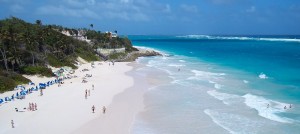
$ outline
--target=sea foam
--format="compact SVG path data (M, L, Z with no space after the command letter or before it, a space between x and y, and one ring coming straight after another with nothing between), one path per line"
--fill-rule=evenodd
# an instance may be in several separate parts
M222 112L217 112L219 111L209 109L205 109L204 112L206 114L213 120L213 122L220 126L232 134L247 134L258 133L255 131L259 130L256 128L264 126L262 124L262 123L252 120L244 116L240 115ZM236 125L239 124L238 126Z
M188 79L191 80L203 80L207 81L206 80L210 83L216 84L216 82L213 82L222 78L222 76L227 75L224 73L215 73L203 71L195 70L190 71L194 73L194 76L189 77ZM220 87L219 85L218 87Z
M268 79L267 75L262 72L262 73L259 74L259 78L262 79Z
M246 84L250 83L248 82L250 81L244 80L242 81Z
M300 44L300 39L296 39L284 38L263 38L247 37L242 37L226 36L217 36L201 35L188 35L184 36L177 36L177 38L181 38L196 39L208 39L215 40L213 39L224 40L248 40L265 41L273 41L290 42L299 42Z
M170 64L167 66L174 67L183 67L187 65L179 64Z
M291 119L279 116L276 114L286 112L286 109L284 109L285 105L287 107L290 105L285 103L284 103L268 99L267 99L263 97L257 96L251 94L247 94L243 96L245 98L245 102L244 103L251 108L255 109L257 110L259 115L265 118L275 121L283 123L291 123L294 121ZM269 103L269 107L268 105Z
M222 101L224 104L229 105L235 102L235 100L240 99L238 98L242 98L240 96L226 93L222 93L215 90L211 90L207 91L207 93L217 99Z

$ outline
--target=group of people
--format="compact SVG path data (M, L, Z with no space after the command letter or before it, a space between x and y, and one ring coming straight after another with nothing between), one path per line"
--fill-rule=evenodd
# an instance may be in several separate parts
M292 104L291 105L290 103L289 108L292 108ZM287 106L284 106L284 109L287 109Z
M112 65L113 67L115 63L114 61L111 61ZM109 61L109 67L111 65Z
M90 89L88 90L87 88L85 91L85 98L86 100L89 95L90 97ZM92 90L94 90L94 83L92 86Z
M290 104L288 108L285 104L284 109L290 108L291 109L292 108L292 104ZM267 104L267 108L271 107L270 106L270 104Z
M103 114L107 113L106 112L106 107L104 106L103 105L102 110ZM95 113L95 106L93 104L92 109L92 113Z
M85 92L85 97L87 100L87 96L90 96L90 90L86 89ZM107 113L106 112L106 107L104 106L103 105L102 110L103 114ZM92 113L95 113L95 109L96 109L94 105L92 107ZM94 90L94 83L92 86L92 90Z
M35 103L29 103L29 107L28 110L31 111L36 111L37 109L37 104Z

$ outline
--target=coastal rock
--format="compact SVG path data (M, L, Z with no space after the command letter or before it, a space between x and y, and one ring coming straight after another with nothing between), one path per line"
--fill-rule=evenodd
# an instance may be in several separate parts
M130 53L129 53L125 56L117 59L114 61L121 62L126 62L135 61L138 57L142 57L157 56L162 56L162 54L153 50L144 49L140 49L139 47L138 51L134 51Z

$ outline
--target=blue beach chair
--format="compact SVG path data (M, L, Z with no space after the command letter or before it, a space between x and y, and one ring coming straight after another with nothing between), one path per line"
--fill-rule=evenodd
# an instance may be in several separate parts
M10 101L12 100L8 97L5 97L5 101Z

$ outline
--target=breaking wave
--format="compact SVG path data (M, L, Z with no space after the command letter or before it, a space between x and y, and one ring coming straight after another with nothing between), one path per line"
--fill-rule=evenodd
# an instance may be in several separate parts
M227 36L229 37L225 36L218 36L202 35L186 35L184 36L177 36L175 37L180 38L197 39L208 39L215 40L213 39L224 40L249 40L266 41L275 41L292 42L299 42L300 44L300 39L284 38L263 38L247 37L241 37Z

